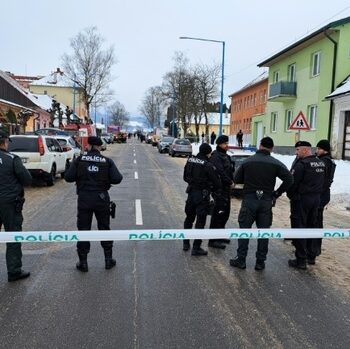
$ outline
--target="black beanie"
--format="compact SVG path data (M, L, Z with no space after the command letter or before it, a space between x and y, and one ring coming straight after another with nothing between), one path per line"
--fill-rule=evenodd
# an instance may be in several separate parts
M317 143L316 147L323 149L325 151L330 152L330 142L328 140L324 139L322 140L321 140Z
M296 141L295 148L303 146L307 147L311 147L311 143L310 143L307 141L298 141L297 143Z
M204 143L200 145L199 149L199 153L203 154L204 155L210 154L212 151L212 150L211 146L207 143Z
M261 146L266 147L264 148L272 149L274 147L274 143L272 138L268 137L263 137L265 138L262 138L260 142Z
M88 139L88 144L91 145L102 146L103 143L100 137L93 136L89 136Z
M218 137L216 141L216 144L220 145L221 144L229 142L229 140L228 136L224 135L222 135Z

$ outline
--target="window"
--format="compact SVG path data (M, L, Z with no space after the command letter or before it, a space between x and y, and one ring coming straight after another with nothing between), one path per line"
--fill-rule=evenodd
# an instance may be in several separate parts
M279 80L279 71L275 71L273 74L273 83L277 83Z
M314 130L316 129L317 119L317 105L310 105L308 109L309 113L308 113L309 115L308 116L310 129Z
M278 113L276 112L272 112L271 115L271 132L276 132L277 130L277 121Z
M288 66L288 81L292 82L296 81L296 67L295 63Z
M321 52L317 52L312 55L312 67L311 76L314 77L320 74L320 64Z
M293 120L293 112L290 108L290 110L286 110L285 121L285 130L289 132L290 130L289 131L289 126L290 126Z

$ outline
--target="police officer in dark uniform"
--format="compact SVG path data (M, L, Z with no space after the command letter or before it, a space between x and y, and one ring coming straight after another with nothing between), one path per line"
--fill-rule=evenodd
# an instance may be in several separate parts
M204 229L206 222L206 218L208 214L210 202L210 193L220 190L221 184L220 179L215 170L215 167L209 162L209 158L212 151L211 147L208 143L204 143L200 146L198 155L190 157L185 165L183 179L188 183L188 187L186 191L188 195L185 208L186 218L184 222L184 229L191 229L196 218L195 229ZM194 239L193 246L191 254L194 256L200 256L207 255L207 252L201 248L202 239ZM190 240L183 240L183 250L188 251L190 248Z
M333 181L336 165L330 153L331 149L329 140L324 139L318 142L316 148L316 154L319 159L324 162L325 166L325 175L323 189L320 198L320 205L318 209L317 223L317 227L323 229L323 214L325 206L330 202L330 188ZM320 256L321 252L322 239L315 239L314 244L315 248L316 256ZM314 264L316 260L310 260L309 258L308 264Z
M266 137L261 140L259 149L256 154L246 159L237 170L234 176L234 183L244 183L243 192L243 199L240 210L238 220L240 228L251 228L255 221L257 228L270 228L272 221L272 209L274 201L292 185L293 181L293 177L285 165L270 155L274 145L273 141L270 137ZM239 239L238 242L237 256L230 260L230 265L242 269L246 269L246 258L248 250L249 239ZM265 267L265 262L268 249L268 239L258 239L257 246L255 270L263 270ZM283 182L275 192L274 190L276 182L276 178L280 178Z
M234 169L230 158L227 154L229 138L225 135L222 135L217 138L216 142L217 146L210 159L210 161L215 167L221 179L222 189L220 195L216 195L214 198L214 207L210 224L210 228L224 229L230 215L231 201L231 188L233 185L233 175ZM208 245L210 247L215 248L226 249L224 243L228 243L231 241L227 239L210 239Z
M100 137L90 136L88 139L88 151L76 159L71 165L65 175L66 182L76 182L78 198L78 207L77 224L78 230L91 230L92 219L94 213L96 218L97 224L99 230L110 230L110 198L108 192L112 184L119 184L123 178L113 161L100 153L102 144ZM90 241L80 241L76 243L79 260L76 266L79 271L88 272L87 256L90 250ZM112 257L112 253L113 241L100 241L104 250L105 260L105 269L111 269L116 265L116 261Z
M23 165L19 157L8 152L8 148L10 139L6 132L0 131L0 213L0 229L3 224L6 231L21 231L23 220L22 210L24 202L24 191L23 187L31 184L32 178L29 172ZM31 274L22 270L22 258L21 243L15 243L7 243L6 254L6 260L8 275L8 281L10 282L26 278Z
M300 141L295 144L297 160L293 162L291 172L294 178L294 182L291 188L287 191L287 195L290 200L291 214L291 228L317 228L317 219L318 209L320 205L320 195L323 190L325 171L325 163L311 153L311 144L306 141ZM295 247L295 258L288 261L289 266L298 269L307 269L307 261L313 265L317 253L317 239L309 239L293 239L293 244Z

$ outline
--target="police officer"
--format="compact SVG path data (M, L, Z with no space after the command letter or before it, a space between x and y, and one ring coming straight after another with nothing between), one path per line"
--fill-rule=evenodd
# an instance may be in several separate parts
M206 222L206 218L208 214L210 202L210 193L218 191L221 187L221 183L213 165L208 161L212 150L210 145L204 142L199 148L199 155L190 157L185 165L183 177L184 181L188 183L188 187L186 191L188 195L185 208L186 218L184 222L184 229L191 229L194 221L196 218L195 229L204 229ZM202 256L207 255L207 251L203 250L201 247L202 240L198 239L194 239L193 246L191 254L194 256ZM183 250L186 251L190 249L190 240L183 240Z
M325 139L318 142L316 148L316 154L319 159L324 162L325 166L325 174L324 183L322 191L320 198L320 205L318 209L317 223L317 227L323 229L323 214L325 206L329 203L330 199L330 188L333 181L336 165L330 153L330 142ZM314 244L316 256L320 256L321 252L322 239L315 239ZM308 264L314 264L315 260L309 259Z
M216 142L217 146L210 159L210 161L215 167L220 177L222 186L221 194L216 196L214 202L214 207L210 224L210 228L224 229L227 221L230 215L231 201L231 188L233 185L233 175L234 169L230 158L227 154L229 143L229 139L227 135L222 135L217 138ZM208 245L210 247L215 248L226 249L224 243L228 243L231 241L227 239L210 239Z
M8 152L8 148L10 140L6 132L0 131L0 213L0 229L3 224L6 231L21 231L23 221L22 210L24 202L24 191L23 186L30 185L32 180L31 176L27 169L23 166L21 159L19 157ZM7 243L6 254L6 260L8 275L8 281L11 282L29 277L30 273L22 270L22 257L21 244L17 242L15 243Z
M296 155L297 157L292 166L291 172L294 178L294 182L291 188L287 191L287 195L290 200L291 216L291 228L317 228L317 216L320 205L320 195L323 190L325 170L325 163L311 153L311 144L306 141L300 141L295 144ZM307 269L307 261L313 265L317 253L317 249L315 245L317 245L317 239L294 239L293 244L295 247L295 258L288 261L289 266L298 269Z
M102 144L100 137L90 136L88 139L88 151L76 159L71 165L65 175L66 182L76 182L78 198L78 207L77 226L79 230L91 230L92 219L94 213L97 221L98 230L110 230L110 198L108 192L112 184L119 184L123 178L113 161L100 153ZM90 250L90 241L80 241L76 243L79 260L76 266L79 271L88 272L87 256ZM111 269L116 265L116 261L112 257L112 253L113 241L102 241L101 244L104 250L105 260L105 269Z
M234 183L244 183L243 192L243 199L240 210L238 220L240 228L251 228L255 221L257 228L270 228L272 221L272 208L275 200L293 184L293 177L285 165L278 160L271 156L274 145L272 138L268 137L264 137L260 143L259 149L256 154L246 159L237 170L234 177ZM249 239L239 239L238 242L237 256L230 260L230 265L242 269L246 269L246 258L248 250ZM257 246L255 270L263 270L265 267L265 262L268 249L268 239L258 239ZM274 189L276 182L276 178L280 178L283 182L275 192Z

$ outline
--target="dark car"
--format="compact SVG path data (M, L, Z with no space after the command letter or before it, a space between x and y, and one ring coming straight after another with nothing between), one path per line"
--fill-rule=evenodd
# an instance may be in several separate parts
M167 137L165 136L161 138L158 143L158 149L159 153L169 152L169 148L172 143L173 143L174 139L174 137Z
M175 157L173 156L177 155L181 155L190 156L192 155L192 146L189 140L184 138L182 139L174 139L173 143L169 146L169 156Z

